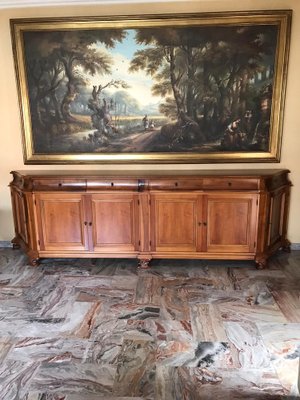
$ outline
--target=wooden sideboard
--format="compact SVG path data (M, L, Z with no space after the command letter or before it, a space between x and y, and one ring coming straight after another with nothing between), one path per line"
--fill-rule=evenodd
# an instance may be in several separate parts
M280 248L288 250L290 244L286 237L289 201L291 183L288 178L289 170L279 169L260 170L233 170L175 171L74 171L12 171L13 179L10 184L16 237L11 241L15 247L22 247L27 254L32 265L36 265L40 258L61 257L137 258L141 267L146 268L151 259L160 258L254 260L259 268L264 268L270 255Z

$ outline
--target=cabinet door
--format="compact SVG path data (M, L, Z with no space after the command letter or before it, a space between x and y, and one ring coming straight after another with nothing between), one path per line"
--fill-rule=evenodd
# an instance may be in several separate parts
M218 253L245 253L254 252L256 244L255 242L257 227L258 199L257 194L228 193L230 194L209 194L204 197L204 204L206 219L204 223L206 232L206 245L203 249L204 251Z
M51 251L62 251L75 250L79 251L88 250L87 229L88 228L85 216L85 198L81 194L65 193L42 193L36 195L36 218L39 235L40 246L40 250Z
M201 239L201 231L198 222L201 218L201 198L198 194L176 193L168 193L160 194L151 194L151 229L152 235L151 240L151 244L152 251L161 252L195 252L200 249Z
M138 195L129 193L124 194L120 193L115 193L111 194L96 194L90 195L91 207L91 226L90 235L91 245L95 252L133 252L138 250Z

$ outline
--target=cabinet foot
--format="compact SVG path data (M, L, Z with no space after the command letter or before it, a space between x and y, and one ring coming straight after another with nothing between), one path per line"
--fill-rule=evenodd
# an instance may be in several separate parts
M150 267L149 262L150 264L151 259L139 259L138 264L138 268L141 269L149 269Z
M16 238L14 238L14 240L13 238L11 242L12 244L12 248L15 249L20 249L21 247Z
M266 268L267 266L267 259L265 258L259 258L255 260L256 265L256 269L261 270Z
M285 253L290 253L291 251L291 242L288 240L287 239L282 247L282 251L287 252Z
M29 264L34 267L37 267L39 264L39 258L32 258L34 259L29 259Z
M33 256L28 255L29 262L29 266L30 265L34 267L37 267L38 266L40 261L39 257Z

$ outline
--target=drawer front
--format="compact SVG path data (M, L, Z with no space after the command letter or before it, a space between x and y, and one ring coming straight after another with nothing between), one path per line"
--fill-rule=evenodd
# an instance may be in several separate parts
M82 179L48 179L42 178L44 179L37 179L33 181L33 190L36 191L85 191L86 187L86 180Z
M112 178L110 179L88 179L87 182L87 189L88 191L99 190L123 190L138 191L142 184L138 179L118 179Z
M177 179L174 178L170 179L151 179L149 182L149 186L148 186L150 190L202 190L203 186L202 179L181 179L183 178Z
M203 189L210 190L257 190L259 187L259 180L250 178L248 179L224 177L225 178L204 178L203 181Z

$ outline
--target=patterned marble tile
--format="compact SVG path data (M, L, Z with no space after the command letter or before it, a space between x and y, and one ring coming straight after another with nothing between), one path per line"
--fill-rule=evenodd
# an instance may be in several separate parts
M32 384L34 377L37 373L40 367L40 363L30 362L24 363L20 361L13 361L7 360L0 365L0 379L1 395L3 399L12 400L16 400L20 398L25 395L29 388Z
M194 342L194 337L190 321L186 321L166 319L159 318L155 319L151 318L153 319L137 320L129 319L127 322L127 328L126 337L129 337L133 335L143 335L143 337L151 338L157 342L186 342Z
M226 333L224 328L224 324L222 319L220 311L218 306L214 304L203 304L194 304L191 309L192 321L192 326L194 337L199 341L226 341L227 339Z
M135 299L134 300L136 304L149 304L159 306L161 302L161 298L163 287L162 282L162 278L156 276L150 275L146 275L144 276L140 276L137 283L135 295Z
M275 302L273 304L253 305L249 305L245 306L242 302L235 302L233 303L219 304L218 306L221 317L224 321L237 321L235 322L243 321L247 322L248 321L257 323L258 322L266 322L264 321L282 323L287 322L285 317Z
M93 393L99 396L107 395L111 395L113 387L116 371L116 367L109 365L102 365L98 366L94 364L83 363L83 364L78 363L62 362L57 365L53 364L43 363L33 377L31 381L30 390L39 392L66 393Z
M24 308L21 308L17 311L6 315L0 322L0 332L5 332L5 334L14 337L40 337L75 336L84 323L90 324L90 319L91 309L93 309L93 303L78 302L77 304L73 303L67 314L67 318L44 317L29 311L24 312Z
M101 396L100 399L98 394L84 394L82 393L78 395L76 394L70 394L54 393L56 394L48 393L42 393L30 392L25 395L21 400L144 400L140 397L129 397Z
M113 392L114 395L122 395L136 397L140 396L145 399L153 398L154 394L155 372L155 363L156 345L153 341L136 339L131 340L125 339L123 343L121 352L119 356L116 374L114 383Z
M14 349L14 344L15 344L14 340L10 337L5 337L2 332L2 334L0 338L0 364L2 364L6 359L6 358L11 351L12 350Z
M256 324L252 322L228 322L224 324L228 341L231 345L232 351L237 356L240 368L249 370L251 369L262 370L271 369L272 371L271 357L264 343Z
M297 386L297 377L300 376L300 323L276 324L277 323L272 324L260 323L258 327L264 342L271 356L271 360L274 367L284 388L290 393L295 396L299 393Z
M175 289L166 287L162 287L161 296L161 309L160 313L161 317L165 319L180 320L190 320L190 308L188 304L186 291L184 289L178 288Z
M249 400L264 399L281 399L286 394L277 378L276 374L262 371L249 371L245 370L241 371L218 369L211 371L205 368L167 367L159 367L157 370L157 399L166 400L179 400L183 399L196 400L200 399L207 400L236 400L245 399Z
M281 311L289 322L300 323L300 284L299 286L299 290L295 291L295 290L286 291L288 290L282 291L272 290L272 294L279 307Z
M184 400L292 399L300 398L297 386L297 378L300 353L300 252L282 253L272 258L268 269L260 271L255 269L253 262L241 261L169 260L153 260L153 266L148 270L137 270L135 260L111 259L44 259L39 267L31 268L22 252L9 249L0 249L0 400L131 400Z

